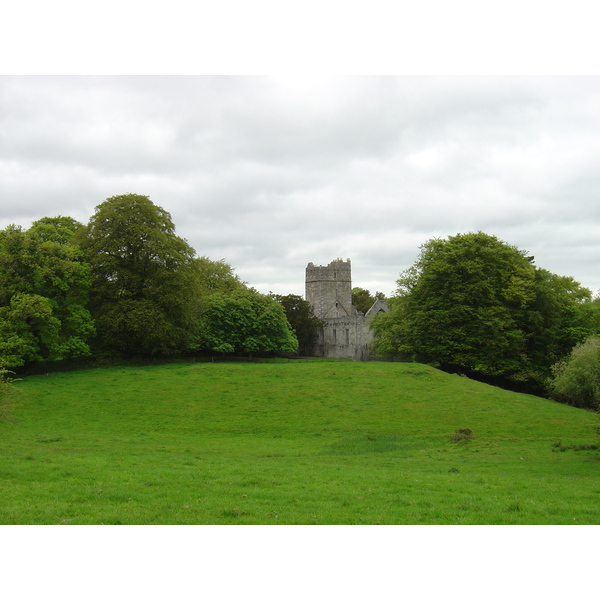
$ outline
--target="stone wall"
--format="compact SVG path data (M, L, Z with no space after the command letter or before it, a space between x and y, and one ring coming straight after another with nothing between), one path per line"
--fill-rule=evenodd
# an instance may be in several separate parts
M367 318L359 314L352 316L338 317L325 319L325 325L320 332L317 344L314 351L315 356L338 358L347 358L360 361L369 359L368 345L373 338L368 326Z

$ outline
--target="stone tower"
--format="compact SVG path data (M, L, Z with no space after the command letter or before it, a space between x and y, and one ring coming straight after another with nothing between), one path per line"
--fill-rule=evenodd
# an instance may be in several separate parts
M324 357L347 358L355 360L367 360L371 358L369 346L373 339L370 324L372 316L379 312L388 312L389 309L384 301L377 300L365 315L359 313L352 303L351 260L336 259L326 266L315 266L311 261L306 268L306 300L312 305L314 315L323 321L323 325L319 332L318 338L311 355Z
M326 266L315 266L312 262L307 265L305 295L307 301L312 305L315 316L322 319L352 316L358 314L352 303L351 262L348 260L336 259Z

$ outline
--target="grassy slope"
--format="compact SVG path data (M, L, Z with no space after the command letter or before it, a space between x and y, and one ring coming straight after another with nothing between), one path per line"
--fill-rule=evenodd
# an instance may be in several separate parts
M179 364L149 367L110 368L31 377L19 383L17 423L0 423L0 523L71 524L177 524L266 523L301 524L546 523L600 523L600 464L597 451L560 451L552 445L561 440L563 446L595 443L599 416L532 396L512 393L416 364L346 362L313 360L263 363ZM477 438L463 445L449 439L457 428L471 428Z

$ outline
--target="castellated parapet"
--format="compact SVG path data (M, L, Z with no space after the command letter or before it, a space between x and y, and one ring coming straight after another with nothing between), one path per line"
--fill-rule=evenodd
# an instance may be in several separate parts
M315 316L322 319L352 316L358 314L352 303L351 263L349 258L345 261L339 258L324 266L315 266L312 262L307 265L306 272L306 300L311 303Z

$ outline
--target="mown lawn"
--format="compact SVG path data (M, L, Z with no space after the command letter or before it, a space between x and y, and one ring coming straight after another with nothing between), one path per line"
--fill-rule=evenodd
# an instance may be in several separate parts
M511 393L419 364L312 360L279 361L247 363L197 363L94 369L29 377L16 384L19 390L13 423L0 422L0 524L600 524L600 451L589 447L598 444L598 415L533 396ZM471 429L475 437L463 442L451 441L457 429Z

